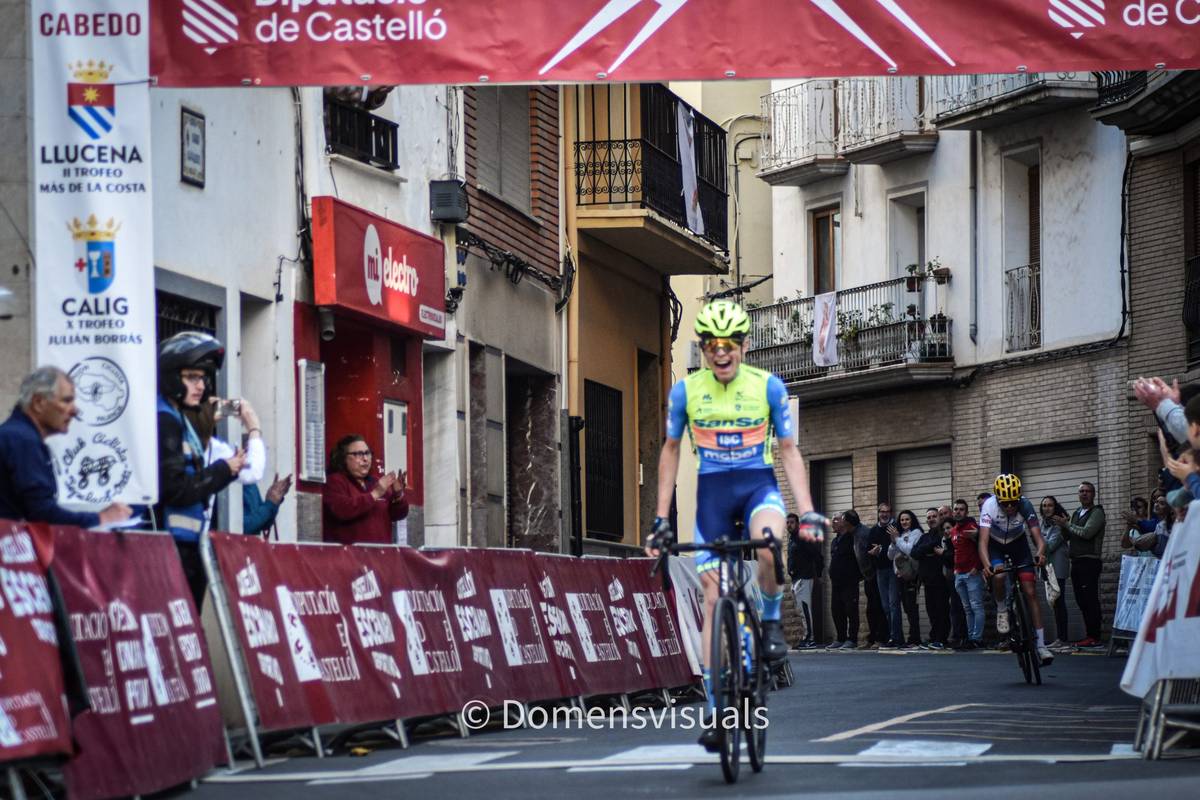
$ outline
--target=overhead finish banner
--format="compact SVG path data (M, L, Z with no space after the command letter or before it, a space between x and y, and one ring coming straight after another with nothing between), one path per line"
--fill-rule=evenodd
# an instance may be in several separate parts
M155 319L152 236L147 0L34 0L33 33L36 272L36 355L38 363L58 366L73 377L79 414L66 435L49 438L58 477L60 503L68 507L99 509L117 500L137 505L157 500L156 430L144 422L155 418Z
M880 74L994 73L1199 67L1200 4L1193 0L798 0L791 2L715 2L711 0L453 0L155 0L150 62L161 86L553 82L615 80L623 82Z

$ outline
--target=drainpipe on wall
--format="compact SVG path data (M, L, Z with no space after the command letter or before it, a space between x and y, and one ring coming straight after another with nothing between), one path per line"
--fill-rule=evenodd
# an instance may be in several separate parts
M970 157L970 182L971 236L971 297L969 334L972 344L978 344L978 275L979 271L978 234L978 193L980 140L982 135L982 131L974 131L971 138Z

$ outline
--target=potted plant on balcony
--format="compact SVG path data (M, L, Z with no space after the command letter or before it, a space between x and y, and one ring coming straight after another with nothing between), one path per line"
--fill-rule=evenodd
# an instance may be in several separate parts
M838 328L837 336L842 352L841 365L845 368L853 368L858 366L860 346L859 338L864 326L863 311L855 309L855 310L837 312Z
M925 273L920 264L916 263L911 263L905 268L909 275L906 279L906 290L911 293L920 293L922 285L926 277Z
M949 282L951 275L951 268L941 265L939 258L935 258L928 262L927 269L928 273L933 277L937 284L944 285Z
M949 321L944 313L938 313L931 316L928 322L929 330L925 350L926 358L946 358L950 356Z
M812 319L808 320L807 323L800 323L798 312L794 312L793 318L795 323L799 329L799 340L804 347L811 349L814 341L814 324Z

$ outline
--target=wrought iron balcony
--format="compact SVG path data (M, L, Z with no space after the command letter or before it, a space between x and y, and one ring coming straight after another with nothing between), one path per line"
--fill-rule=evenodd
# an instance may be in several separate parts
M838 155L837 88L834 80L810 80L763 96L761 102L763 126L763 144L760 157L759 177L774 185L802 185L831 176L845 174L850 163Z
M890 366L931 362L952 363L951 321L942 314L927 318L923 312L928 281L922 280L920 293L906 292L907 279L901 278L838 291L837 304L839 365L832 367L815 366L813 358L814 299L810 297L776 303L750 310L752 325L747 361L753 365L773 372L789 383Z
M659 83L639 86L641 107L641 135L631 138L578 141L573 145L578 206L633 206L652 210L679 226L689 230L683 187L683 172L678 141L677 105L684 102ZM694 156L699 206L703 222L703 232L699 236L720 250L728 251L728 207L726 157L726 132L716 123L694 111Z
M1006 348L1010 352L1034 349L1041 347L1042 317L1040 261L1006 270L1005 278L1007 314L1006 335Z
M932 91L936 124L941 129L985 129L1015 122L1052 111L1074 106L1094 104L1097 96L1097 81L1091 72L1031 73L946 75L932 78Z
M390 171L398 169L398 125L355 105L344 103L330 97L325 97L325 121L327 150Z
M931 123L932 116L924 79L917 77L846 78L837 82L838 148L840 153L853 163L881 164L914 154L933 150L937 142L937 134Z
M1094 73L1097 80L1098 91L1097 108L1103 107L1123 102L1132 97L1145 88L1148 82L1148 73L1144 71L1102 71Z

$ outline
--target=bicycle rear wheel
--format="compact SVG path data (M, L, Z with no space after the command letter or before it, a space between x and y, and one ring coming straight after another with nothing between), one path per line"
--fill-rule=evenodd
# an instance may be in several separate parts
M740 763L741 726L736 723L740 705L742 674L743 670L740 645L741 635L733 602L729 597L720 597L714 609L711 634L711 655L710 664L715 705L714 725L718 725L722 733L722 743L720 753L720 762L726 782L733 783L737 781Z
M751 648L750 665L745 695L750 701L738 710L745 718L740 720L746 732L749 760L753 771L757 773L762 771L765 761L766 731L765 718L766 700L770 678L763 653L760 633L756 631L749 638Z

